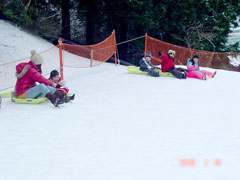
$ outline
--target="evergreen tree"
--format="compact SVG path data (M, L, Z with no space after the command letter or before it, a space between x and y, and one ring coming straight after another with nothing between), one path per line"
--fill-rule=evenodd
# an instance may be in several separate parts
M61 36L64 38L71 39L71 33L70 18L70 0L62 0L61 6L62 12L62 25Z
M149 35L170 43L187 47L211 51L237 50L237 45L227 46L226 44L231 24L236 25L235 21L238 12L240 12L240 0L151 0L62 0L1 0L0 10L3 14L22 27L47 39L52 40L56 39L61 35L67 38L73 38L78 40L87 39L83 43L93 44L103 40L115 29L117 37L117 42L122 42L132 38L143 36L147 31ZM142 53L144 46L144 39L117 46L121 58L135 63L136 57L132 54Z

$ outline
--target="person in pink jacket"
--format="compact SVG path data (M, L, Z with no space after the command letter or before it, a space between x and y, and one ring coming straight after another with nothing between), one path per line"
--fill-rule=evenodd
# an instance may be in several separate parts
M209 78L213 78L216 74L216 70L214 73L208 72L210 71L200 70L199 66L199 62L200 56L197 54L195 54L191 60L190 57L187 61L187 72L191 74L195 75L200 79L204 80L208 80Z
M64 103L65 99L65 97L63 93L56 91L55 86L56 88L57 84L48 79L41 75L42 69L41 71L41 66L43 62L43 60L41 56L34 50L32 50L31 53L30 61L27 63L21 63L16 66L16 71L17 81L15 87L15 94L17 98L26 99L24 98L29 98L33 99L38 97L41 95L43 95L49 99L53 105L57 107L60 104ZM37 86L36 82L40 83Z

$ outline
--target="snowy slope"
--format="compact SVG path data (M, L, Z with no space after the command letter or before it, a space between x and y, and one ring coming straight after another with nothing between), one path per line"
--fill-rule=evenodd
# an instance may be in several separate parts
M42 39L29 34L12 25L5 21L1 20L0 21L0 50L0 64L2 64L16 60L17 60L30 56L30 51L35 48L36 51L39 52L50 48L54 46L53 45Z
M47 102L39 105L17 105L4 98L0 112L0 180L80 180L157 180L161 179L168 180L240 180L240 130L239 112L240 88L240 73L219 70L214 80L202 81L193 79L181 80L165 77L155 78L147 76L127 74L126 67L122 66L115 66L107 63L93 68L76 69L64 68L68 88L76 94L76 100L57 109ZM183 159L190 159L196 161L194 166L185 166L181 165ZM25 46L15 48L20 52L26 52ZM216 160L221 161L220 165L216 165Z

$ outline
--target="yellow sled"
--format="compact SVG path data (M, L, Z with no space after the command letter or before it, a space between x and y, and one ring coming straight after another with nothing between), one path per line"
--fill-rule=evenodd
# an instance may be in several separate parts
M3 92L5 93L0 93L0 96L3 98L11 98L11 92Z
M15 96L15 92L10 92L10 91L8 92L0 93L0 96L3 98L11 98L11 101L18 104L36 104L41 103L47 100L47 98L43 96L41 96L35 99L29 99L31 98L23 99L18 98Z
M17 98L15 95L15 92L6 92L4 93L0 93L0 96L3 98L11 98L11 101L18 104L38 104L44 102L48 100L46 97L42 96L39 97L35 99L28 98L24 99ZM70 94L66 95L69 96L73 96Z
M149 75L148 72L141 71L139 68L140 67L132 66L127 66L127 69L128 73L133 74L138 74ZM171 73L167 72L163 72L159 69L160 76L169 77L174 77Z
M47 98L43 96L41 96L35 99L28 98L24 99L22 99L15 97L15 92L12 92L11 95L11 101L18 104L37 104L41 103L48 100L47 99Z

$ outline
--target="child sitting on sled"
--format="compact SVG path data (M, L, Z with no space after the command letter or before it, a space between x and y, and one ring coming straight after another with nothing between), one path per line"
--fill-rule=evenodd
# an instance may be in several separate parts
M64 93L65 97L66 95L65 100L65 102L70 102L68 101L74 100L75 96L75 94L71 95L73 96L68 96L69 89L67 87L63 87L65 86L65 82L63 79L62 81L57 70L52 70L54 71L51 71L49 79L53 82L57 84L56 89L58 91Z
M208 72L210 71L200 70L199 65L199 60L200 58L198 54L195 54L190 60L190 57L187 61L187 71L188 73L196 75L199 79L206 80L208 80L210 78L214 78L215 74L216 76L216 70L214 73Z
M184 79L188 78L186 76L186 69L180 68L176 68L175 65L175 59L174 59L176 52L173 50L168 50L168 53L166 54L162 54L159 50L158 55L159 56L160 56L162 61L161 64L162 72L168 72L172 74L174 76L179 79Z
M152 65L151 62L150 63L152 57L150 53L147 53L147 55L141 59L139 63L140 65L140 70L143 71L150 73L148 74L155 77L159 77L160 75L158 68Z

